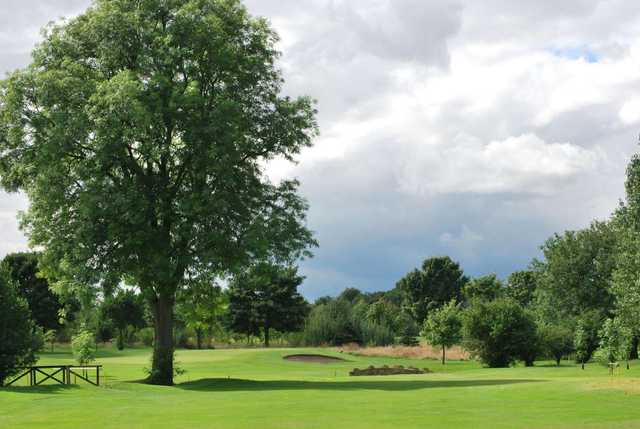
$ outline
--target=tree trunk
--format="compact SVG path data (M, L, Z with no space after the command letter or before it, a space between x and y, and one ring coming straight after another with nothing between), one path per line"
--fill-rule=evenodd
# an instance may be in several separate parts
M445 365L445 347L443 344L442 349L442 364Z
M195 330L196 334L197 346L197 348L199 351L202 347L202 333L201 329L197 328Z
M165 296L158 296L152 304L154 320L155 337L151 372L147 380L149 384L173 386L173 375L174 371L173 364L174 345L173 340L173 308L174 304L173 300Z
M269 329L270 331L268 324L265 324L264 331L264 345L267 349L269 346Z
M637 359L639 358L638 353L638 348L640 340L639 336L634 336L632 340L632 343L629 358L631 360Z
M560 366L561 357L556 357L556 366Z

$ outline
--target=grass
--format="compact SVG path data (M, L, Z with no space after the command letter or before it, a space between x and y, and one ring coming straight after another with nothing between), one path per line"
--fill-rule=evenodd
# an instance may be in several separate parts
M147 428L279 428L492 428L640 428L640 362L612 377L601 367L591 363L584 371L566 362L559 368L543 362L532 368L485 369L474 362L453 361L443 367L435 360L353 356L319 349L273 349L178 351L177 360L186 373L178 378L175 387L148 386L135 381L144 377L143 368L149 364L149 349L132 349L121 352L109 349L100 349L98 362L104 366L106 384L99 388L84 385L68 387L52 385L37 387L20 386L0 390L0 428ZM383 377L350 377L346 374L353 368L384 364L428 367L436 371L432 374ZM312 353L316 352L343 357L350 361L328 364L284 361L281 357L290 353ZM66 351L42 354L40 365L71 363L71 355Z

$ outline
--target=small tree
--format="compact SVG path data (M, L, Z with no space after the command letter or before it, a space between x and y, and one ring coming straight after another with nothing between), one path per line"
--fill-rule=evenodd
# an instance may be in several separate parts
M95 359L95 353L96 345L94 335L90 331L82 330L72 338L71 344L73 355L78 364L85 365L94 361Z
M406 311L401 311L396 319L395 324L396 325L400 335L400 340L399 340L402 345L415 347L419 345L419 342L417 338L419 334L419 329L417 324L413 318L411 314Z
M54 350L54 344L56 339L57 333L55 330L48 330L46 331L45 331L43 336L44 342L50 344L52 353Z
M462 321L460 315L460 310L455 300L452 300L438 309L431 312L425 321L423 331L423 335L431 345L442 347L442 364L445 365L445 353L446 349L460 342L461 338Z
M222 293L222 289L218 286L209 282L199 282L190 287L181 290L178 296L177 313L178 317L183 321L187 328L192 329L196 335L196 340L197 348L201 350L204 334L210 334L214 327L218 324L223 312L228 308L227 296Z
M614 364L621 360L626 360L628 369L628 361L631 341L633 336L631 330L624 326L619 319L613 319L609 318L605 320L599 333L600 339L600 345L596 352L596 354L600 361L605 364Z
M124 349L125 341L125 333L128 327L140 328L145 326L144 313L144 304L142 296L136 294L131 290L119 290L115 297L105 302L104 308L104 312L118 332L117 345L118 350Z
M602 323L602 317L598 311L589 311L582 316L578 321L574 337L574 346L576 353L576 362L581 364L582 369L584 369L584 364L590 360L599 343L598 330Z
M520 359L524 359L527 365L532 365L538 343L534 318L515 301L505 298L488 302L476 299L463 314L463 323L464 341L467 349L489 367L506 367Z
M573 334L570 328L563 326L544 324L538 328L539 335L544 351L555 359L557 366L559 366L561 358L574 350L574 341Z
M303 327L305 318L309 310L308 302L296 291L304 278L297 274L297 268L287 267L281 267L265 263L256 265L237 275L230 284L229 291L229 316L231 328L237 332L249 334L255 334L260 328L264 336L264 347L269 347L269 338L270 329L275 329L281 331L297 331Z
M7 280L4 273L0 273L0 387L3 386L8 377L15 375L20 368L31 365L37 361L36 352L40 346L38 338L34 333L35 324L31 321L27 301L18 296L15 285Z

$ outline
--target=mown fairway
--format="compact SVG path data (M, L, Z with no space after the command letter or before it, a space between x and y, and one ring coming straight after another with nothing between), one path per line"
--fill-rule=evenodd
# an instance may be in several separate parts
M144 376L143 368L149 364L149 349L123 351L101 350L98 361L105 366L106 385L100 388L87 386L69 387L51 385L33 388L21 386L0 391L0 428L147 428L392 428L447 428L451 427L498 428L640 428L640 363L633 363L631 371L621 370L619 375L610 377L602 367L592 364L584 371L568 363L558 369L539 362L536 368L485 369L472 362L451 362L444 369L437 361L354 357L324 350L301 349L178 351L178 364L188 372L178 378L176 387L157 387L136 383ZM435 374L383 377L348 377L351 368L386 364L393 365L402 364L435 369ZM318 352L348 358L351 362L331 364L282 361L284 354ZM44 354L39 364L72 363L71 356L67 353Z

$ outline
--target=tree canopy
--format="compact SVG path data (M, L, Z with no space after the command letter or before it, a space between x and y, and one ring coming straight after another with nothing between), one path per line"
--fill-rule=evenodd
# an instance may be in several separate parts
M304 277L298 276L296 268L282 267L269 264L260 264L248 269L234 278L229 287L229 301L230 325L235 331L257 336L262 331L265 346L269 347L270 329L281 331L296 331L302 329L305 318L309 311L308 303L297 291L298 286L302 283Z
M293 98L281 96L282 76L276 65L278 38L265 19L252 18L238 0L97 0L85 13L47 28L43 40L33 52L33 63L0 83L0 182L7 191L26 191L31 205L21 223L32 245L42 246L46 274L74 287L124 280L139 287L154 312L156 335L150 383L172 384L173 365L172 320L176 292L186 278L229 272L259 259L290 260L306 255L314 240L305 226L307 203L297 195L298 182L290 179L274 185L264 174L265 162L277 157L290 160L311 142L317 131L313 101L307 97Z
M463 287L468 280L459 265L447 256L426 259L423 263L421 269L417 269L410 272L397 283L396 287L402 291L404 304L412 313L417 323L422 324L430 308L438 307L454 299L460 301Z

